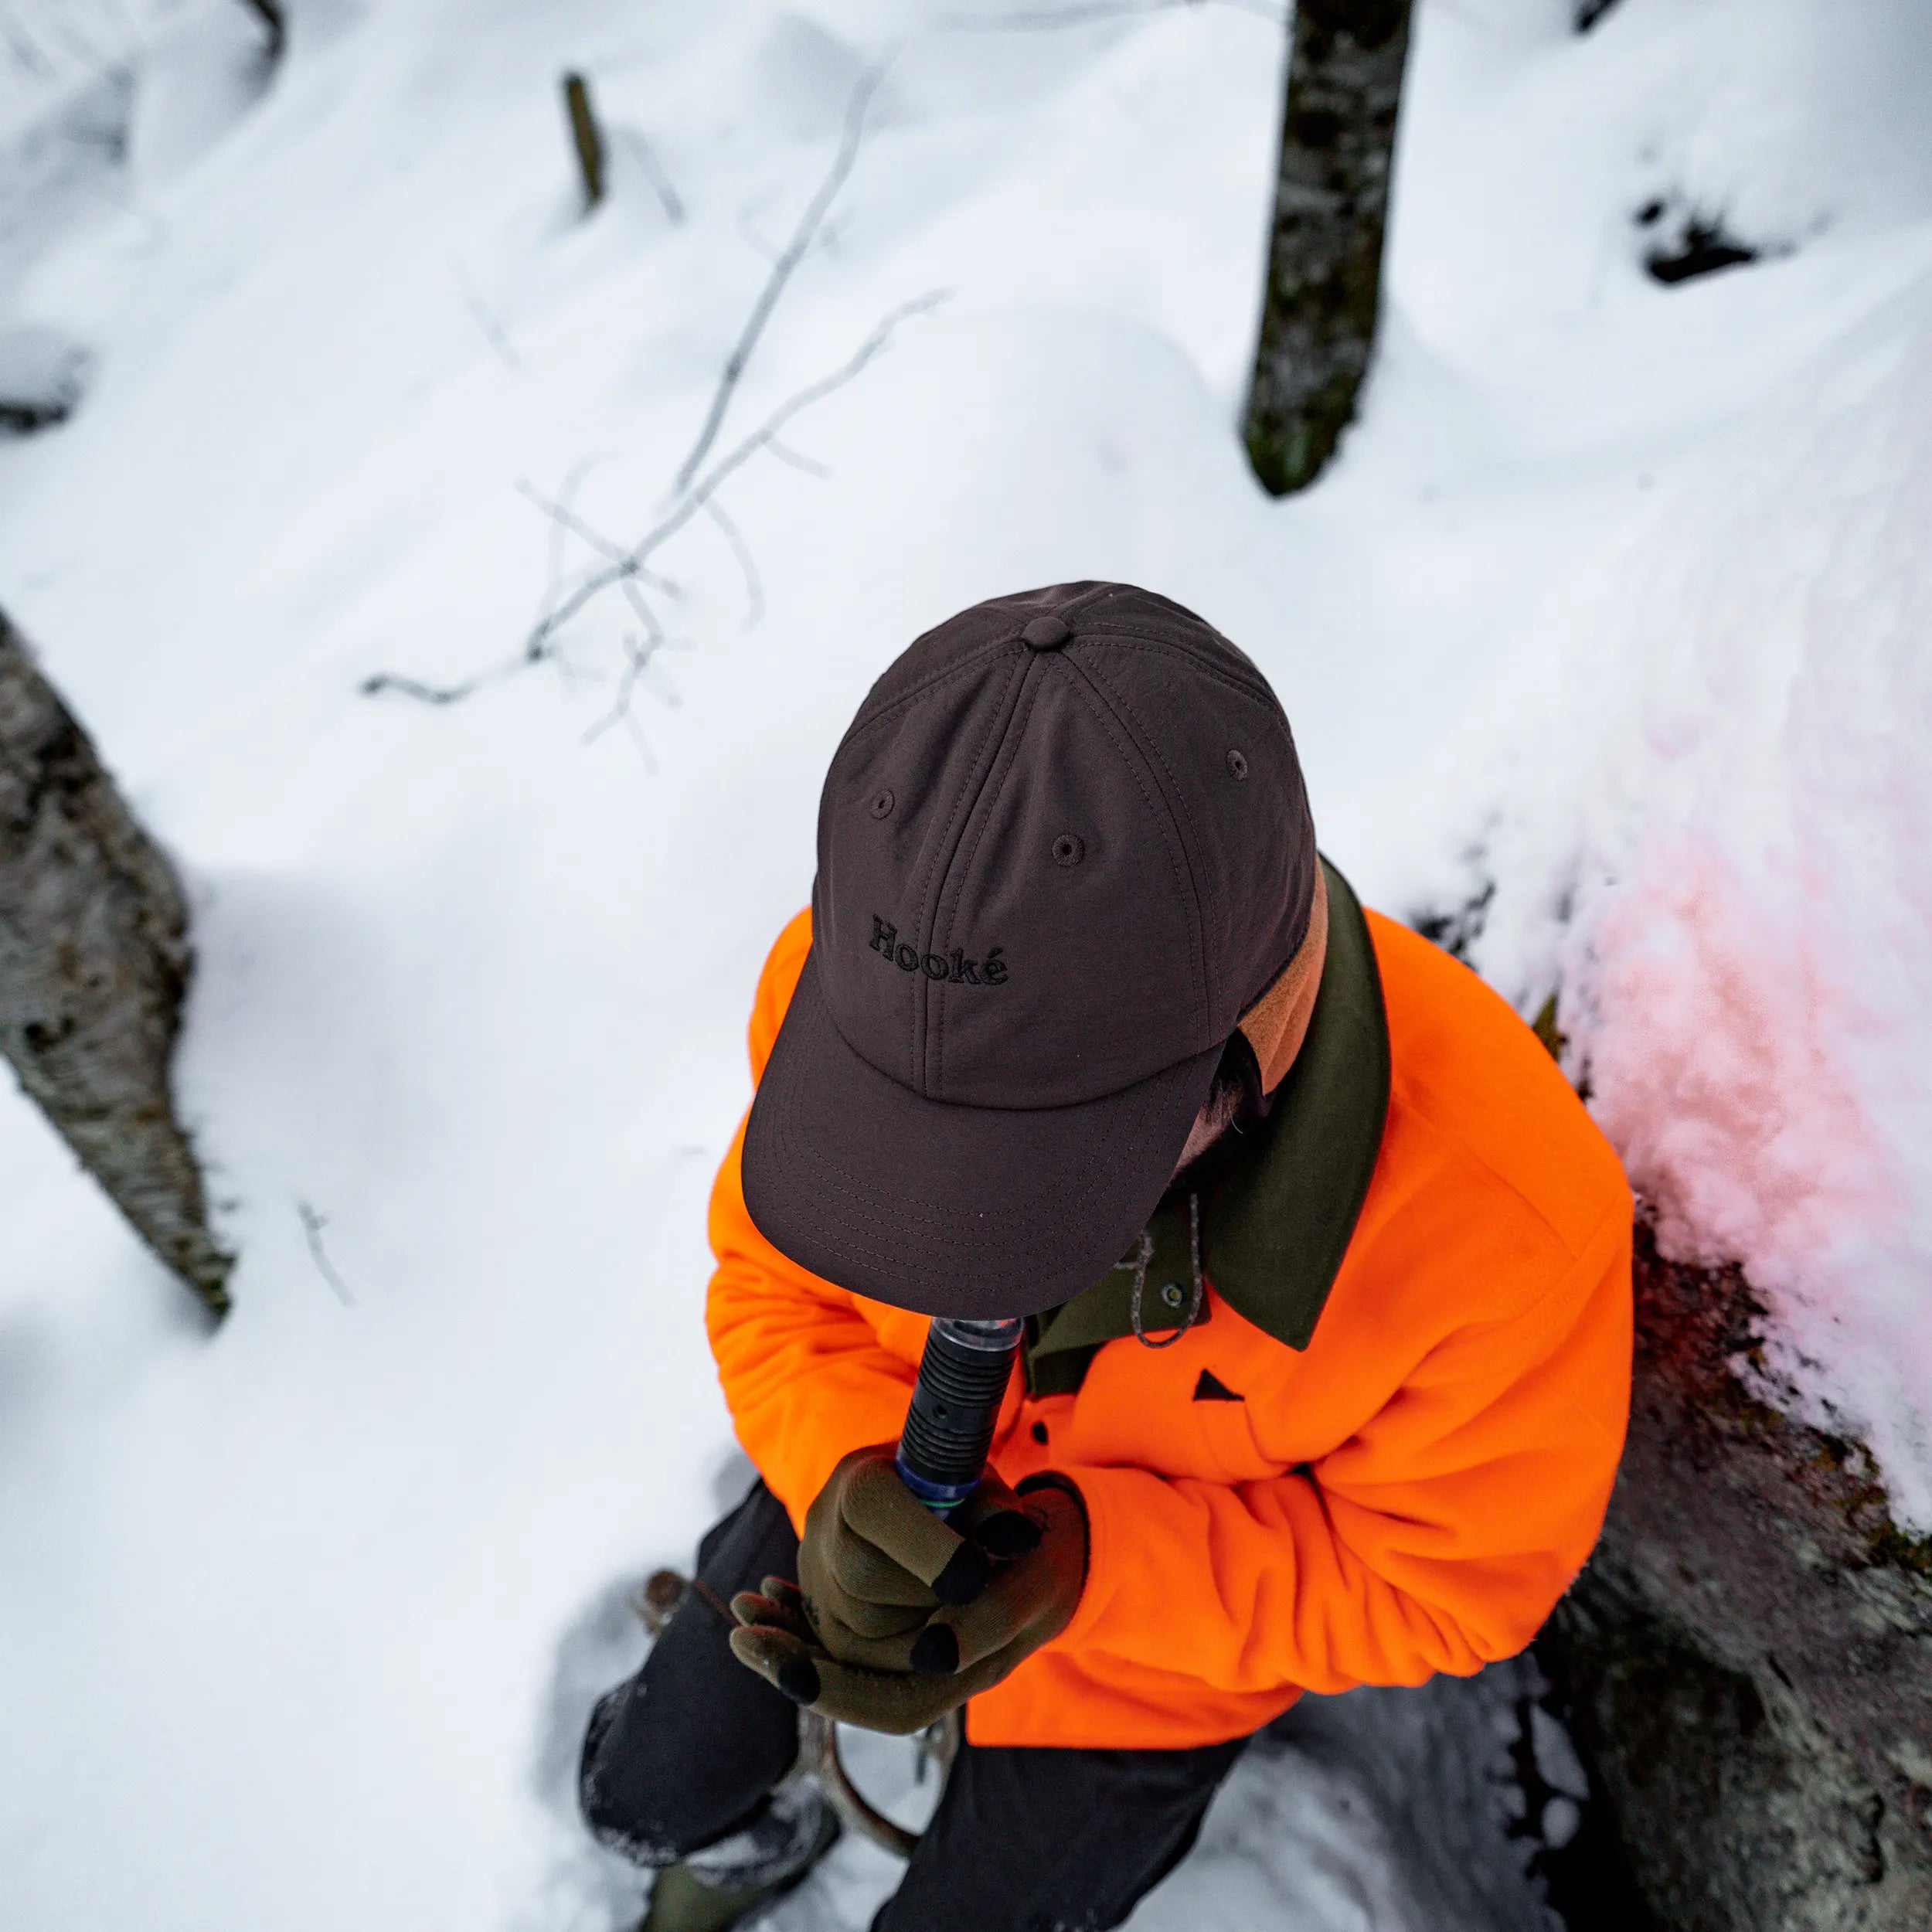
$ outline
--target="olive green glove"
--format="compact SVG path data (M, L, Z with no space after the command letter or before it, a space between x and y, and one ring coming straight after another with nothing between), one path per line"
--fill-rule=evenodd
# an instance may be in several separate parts
M943 1519L910 1492L897 1474L893 1444L882 1443L850 1453L837 1465L808 1512L800 1548L798 1575L808 1617L827 1651L837 1661L904 1669L904 1642L882 1651L879 1642L908 1638L941 1605L961 1606L974 1600L988 1583L994 1559L1010 1559L1029 1553L1040 1542L1040 1529L1007 1485L990 1471L965 1505Z
M731 1606L742 1627L731 1635L734 1654L794 1701L838 1721L899 1735L920 1730L1002 1679L1067 1625L1080 1599L1087 1562L1087 1527L1077 1488L1056 1474L1029 1478L1022 1498L990 1473L977 1495L956 1515L967 1538L927 1512L898 1482L886 1449L882 1472L926 1522L920 1526L886 1497L877 1475L879 1451L862 1451L843 1462L808 1516L799 1568L807 1590L767 1577L763 1594L741 1593ZM987 1561L987 1545L1015 1553Z

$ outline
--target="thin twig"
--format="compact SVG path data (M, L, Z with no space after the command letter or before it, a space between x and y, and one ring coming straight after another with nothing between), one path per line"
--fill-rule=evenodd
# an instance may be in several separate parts
M330 1260L322 1241L322 1234L331 1217L318 1212L305 1201L298 1199L295 1203L311 1259L321 1275L345 1307L355 1308L356 1301Z
M641 645L635 637L627 633L623 641L627 661L611 709L585 731L581 742L587 746L594 743L617 723L628 721L634 692L655 652L657 645Z
M767 452L778 461L804 474L821 480L828 478L832 472L829 466L798 452L775 438L767 444Z
M729 478L778 437L784 427L798 414L851 382L883 351L899 325L913 315L928 311L950 298L950 291L939 289L900 304L886 315L842 366L795 393L715 465L622 560L592 575L536 628L529 643L536 648L605 590L640 572L646 560L692 521Z
M546 498L525 478L517 478L515 486L521 495L551 519L552 524L548 573L544 594L539 604L538 624L556 604L564 574L564 539L573 533L609 561L619 560L626 554L621 545L597 529L570 509L571 500L592 469L605 459L601 454L580 458L567 474L556 501ZM682 597L682 587L673 580L645 570L636 574L662 594L675 600ZM538 655L550 657L568 682L572 671L560 651L532 652L526 647L525 662ZM655 616L648 616L649 624L655 626Z
M760 232L756 224L756 209L748 206L739 209L735 217L735 226L740 238L769 264L776 264L782 250ZM761 207L767 197L760 195L757 205Z
M604 458L600 454L581 457L567 472L554 504L542 505L552 517L548 550L548 563L544 591L538 607L539 622L555 607L560 594L564 570L565 539L569 532L563 519L571 514L570 506L577 492L591 471ZM534 494L522 479L515 486L528 495Z
M643 762L648 775L655 777L660 770L648 739L634 712L627 712L624 720L627 730Z
M627 642L628 663L618 706L587 735L592 739L628 716L631 696L655 651L670 641L638 587L641 583L665 596L680 595L678 584L648 569L647 560L702 513L721 514L712 506L716 493L730 478L761 451L779 452L781 432L796 417L855 379L885 349L900 324L949 300L951 291L940 288L902 303L886 315L843 365L791 396L710 469L658 524L627 552L570 509L566 501L550 502L525 481L518 483L519 492L553 519L553 531L574 534L607 560L556 601L560 538L553 538L552 585L521 650L514 657L450 685L432 684L404 674L383 672L368 676L359 688L364 696L399 696L434 706L448 706L528 667L558 657L557 633L591 602L614 587L621 589L645 630L648 643ZM764 611L763 588L747 544L727 515L719 522L744 570L754 624ZM567 500L594 458L576 465L560 495ZM647 743L639 748L655 770ZM795 453L785 449L782 460L798 461Z
M429 705L440 706L454 704L471 695L491 674L478 674L451 685L433 685L405 675L384 672L371 674L358 686L360 694L369 697L390 694L409 697Z
M618 130L618 138L629 148L658 197L665 214L673 225L682 224L686 213L685 206L651 146L641 131L628 128Z
M521 359L507 333L488 305L465 269L459 263L455 270L464 305L505 369L515 373L522 369Z
M620 561L629 555L622 545L605 536L569 508L567 499L590 464L600 459L587 459L574 467L558 500L547 498L525 478L516 479L514 487L526 500L553 519L559 532L574 534L611 561ZM675 580L641 566L633 573L655 591L675 600L682 597L682 587ZM559 546L553 543L553 578L562 576L562 563Z
M626 577L622 585L622 590L645 630L651 647L654 651L665 642L665 636L662 625L648 604L634 578Z
M762 332L796 267L811 246L819 229L855 163L862 141L866 113L885 70L878 66L863 74L855 88L847 110L843 135L833 163L804 211L790 242L775 262L736 345L727 358L702 428L674 479L673 495L683 495L715 441L731 400Z
M748 631L756 628L764 615L766 607L761 579L753 557L740 528L714 497L706 502L705 512L724 536L738 562L745 580L748 607L743 628Z

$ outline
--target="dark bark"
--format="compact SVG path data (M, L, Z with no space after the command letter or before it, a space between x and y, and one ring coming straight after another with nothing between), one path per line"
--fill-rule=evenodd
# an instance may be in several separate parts
M1302 488L1320 473L1352 414L1376 336L1393 156L1410 26L1410 0L1301 0L1297 9L1287 84L1277 192L1257 356L1247 410L1246 441L1256 475L1273 495Z
M228 1307L226 1281L233 1262L210 1236L201 1174L170 1100L168 1073L192 965L182 896L170 865L129 813L86 734L33 663L18 634L0 614L0 1049L25 1089L149 1246L218 1315Z
M1644 1233L1638 1257L1636 1378L1630 1439L1601 1546L1539 1645L1546 1666L1565 1695L1576 1739L1618 1819L1625 1859L1645 1901L1664 1926L1687 1932L1891 1932L1932 1923L1932 1547L1900 1534L1860 1451L1757 1400L1738 1379L1733 1365L1751 1355L1763 1315L1740 1273L1697 1270L1665 1261Z

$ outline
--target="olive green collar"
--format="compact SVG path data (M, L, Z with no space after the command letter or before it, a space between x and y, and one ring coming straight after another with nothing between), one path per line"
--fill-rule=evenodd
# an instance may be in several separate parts
M1292 1349L1307 1348L1352 1236L1379 1149L1389 1092L1389 1046L1379 974L1365 915L1348 882L1325 859L1330 926L1321 980L1305 1040L1265 1120L1248 1131L1242 1148L1202 1202L1202 1265L1215 1291L1240 1316ZM1025 1368L1032 1393L1070 1393L1079 1386L1097 1348L1134 1332L1131 1302L1137 1270L1131 1257L1090 1291L1030 1322ZM1145 1273L1140 1326L1157 1340L1178 1325L1192 1296L1187 1198L1178 1191L1164 1198L1148 1228L1154 1250Z

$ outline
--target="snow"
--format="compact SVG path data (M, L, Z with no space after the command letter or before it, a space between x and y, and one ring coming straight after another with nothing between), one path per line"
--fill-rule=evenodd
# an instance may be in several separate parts
M1669 153L1703 207L1722 206L1734 181L1746 233L1774 232L1798 243L1794 257L1674 294L1711 349L1738 344L1756 398L1679 449L1638 448L1656 485L1645 512L1581 548L1489 667L1512 776L1463 815L1497 890L1471 958L1531 1012L1559 985L1569 1064L1658 1216L1665 1252L1711 1264L1738 1260L1770 1304L1766 1386L1824 1427L1846 1429L1871 1448L1902 1523L1932 1529L1932 1052L1922 991L1932 965L1932 879L1920 836L1932 803L1922 749L1932 723L1932 176L1919 135L1915 91L1932 67L1932 15L1869 5L1757 43ZM1800 60L1817 75L1806 89L1789 80ZM1638 336L1629 353L1659 355L1665 345Z
M289 55L270 73L236 0L22 0L36 60L0 62L0 333L85 351L87 387L65 426L0 445L0 593L189 879L201 968L179 1083L241 1259L233 1316L213 1342L25 1104L0 1104L0 1914L10 1927L611 1929L640 1891L575 1825L569 1761L590 1699L639 1654L623 1594L691 1545L743 1479L701 1331L704 1196L748 1091L741 1029L764 948L809 890L813 805L829 751L872 677L918 629L994 590L1084 575L1131 577L1195 604L1259 658L1295 719L1325 846L1373 902L1416 912L1492 886L1474 957L1530 1013L1559 983L1571 1064L1682 1250L1742 1258L1773 1303L1772 1366L1870 1440L1904 1520L1932 1522L1924 984L1926 673L1932 169L1914 118L1932 39L1922 0L1624 0L1580 38L1563 0L1422 0L1405 121L1384 349L1361 425L1318 489L1283 505L1259 495L1233 433L1250 348L1277 120L1281 32L1260 9L1182 5L1077 26L958 30L962 0L676 0L618 9L580 0L296 0ZM1430 1931L1539 1924L1502 1735L1530 1692L1510 1668L1464 1685L1310 1703L1230 1781L1192 1859L1132 1923ZM614 591L592 599L526 667L532 625L599 557L532 496L627 544L653 526L772 262L831 162L855 87L885 60L857 165L756 348L715 457L903 313L876 360L799 417L653 559L665 641L627 688L646 620ZM1645 276L1638 209L1659 199L1782 255L1667 291ZM891 1882L883 1855L846 1845L778 1923L855 1928ZM583 219L556 83L587 73L611 138L611 199ZM1580 1781L1532 1719L1552 1843ZM474 690L446 706L361 691L380 674ZM866 1742L867 1776L889 1791L906 1761Z

